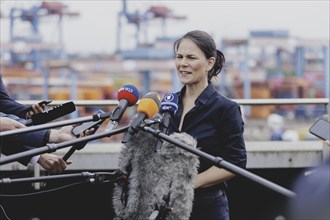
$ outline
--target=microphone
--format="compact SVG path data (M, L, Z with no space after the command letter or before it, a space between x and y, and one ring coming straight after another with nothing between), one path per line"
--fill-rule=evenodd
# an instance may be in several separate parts
M139 125L141 124L144 119L153 117L159 110L160 102L160 97L158 93L154 92L149 92L141 99L137 108L137 112L138 112L133 118L131 122L130 126L122 141L122 143L126 143L136 132Z
M118 127L118 122L119 122L123 115L123 114L128 106L132 106L136 104L139 98L139 94L137 88L131 85L127 84L127 85L122 86L119 90L117 94L117 98L119 102L117 106L113 111L110 116L110 121L107 125L105 129L105 131L110 131Z
M192 202L194 198L194 191L193 187L198 173L199 160L197 156L166 141L165 140L161 150L158 154L154 152L154 147L157 139L154 134L147 132L138 131L125 145L120 152L118 166L118 170L126 174L127 178L121 182L115 184L113 192L112 202L116 219L188 219L192 210ZM172 138L187 145L192 148L196 148L197 142L193 137L185 133L174 133L169 136ZM151 124L150 127L157 128L159 124Z
M71 100L71 102L64 103L64 104L53 107L50 108L45 110L42 112L32 115L31 118L24 123L26 126L43 124L49 122L53 120L64 116L70 113L72 113L76 109L74 104Z
M167 134L169 133L169 127L172 115L173 116L174 115L178 108L178 98L177 94L173 93L166 93L161 103L159 113L163 116L161 119L159 129L160 129L162 133ZM160 151L163 141L159 139L158 139L155 147L155 151L158 152Z

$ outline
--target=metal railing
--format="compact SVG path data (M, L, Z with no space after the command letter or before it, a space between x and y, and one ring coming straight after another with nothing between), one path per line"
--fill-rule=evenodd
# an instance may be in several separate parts
M234 101L241 105L320 105L318 104L325 105L329 105L330 103L330 99L326 98L289 98L285 99L233 99L233 102ZM118 104L118 100L55 100L50 104L49 105L51 106L58 105L62 104L66 102L73 101L76 106L115 106ZM41 100L18 100L18 102L24 104L29 105L34 104L39 102Z

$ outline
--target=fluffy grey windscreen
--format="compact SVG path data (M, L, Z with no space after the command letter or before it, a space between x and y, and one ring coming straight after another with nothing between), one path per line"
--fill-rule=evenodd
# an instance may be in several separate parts
M164 141L160 152L155 152L154 148L157 140L153 135L139 130L125 145L121 151L119 159L119 169L123 172L128 174L128 180L116 184L114 189L113 198L113 203L116 219L149 219L150 216L157 207L167 204L174 211L163 213L166 219L188 219L191 213L194 194L193 186L199 164L197 156L169 143ZM197 143L191 136L185 133L174 133L169 136L194 148L195 148ZM163 198L169 198L167 202Z

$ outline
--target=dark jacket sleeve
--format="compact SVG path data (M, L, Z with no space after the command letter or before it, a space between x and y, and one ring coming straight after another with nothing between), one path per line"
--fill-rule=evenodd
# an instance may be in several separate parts
M0 150L1 148L3 154L6 155L11 155L25 151L37 148L38 147L45 146L48 142L50 130L42 130L40 131L35 131L21 134L17 135L2 137L0 139ZM21 123L25 121L26 120L16 117L18 116L7 114L3 114L5 113L0 112L0 117L7 117L11 119L15 120ZM21 158L17 160L19 162L24 165L28 164L32 157L27 157L25 158Z
M0 76L0 112L11 114L15 115L21 118L26 118L26 116L27 110L29 106L24 105L17 102L11 98L10 97L8 94L6 89L3 83L1 73Z
M240 109L239 105L235 104L231 104L226 111L223 123L226 129L223 129L224 135L226 138L223 144L224 152L223 159L233 164L242 168L246 168L247 160L247 156L243 134L244 132L244 123Z

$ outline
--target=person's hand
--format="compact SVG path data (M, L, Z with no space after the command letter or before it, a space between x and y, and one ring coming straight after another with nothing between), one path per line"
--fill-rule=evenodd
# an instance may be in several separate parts
M4 131L16 129L21 128L27 127L26 126L12 119L5 117L0 117L0 131Z
M59 143L72 140L76 138L73 134L72 132L73 126L69 125L70 126L65 126L59 129L51 129L50 135L49 142L54 143Z
M45 110L46 106L45 104L40 105L38 104L33 104L30 109L27 113L26 117L29 119L33 116L32 115L39 113L40 113Z
M66 169L67 165L71 164L73 162L69 161L65 161L60 157L56 155L52 154L46 154L48 153L40 155L38 162L45 170L53 174L57 174L61 173Z
M67 165L71 164L73 162L71 161L65 161L60 157L56 155L50 154L43 154L39 156L38 162L44 169L53 174L57 174L62 172L66 169ZM58 143L76 139L77 137L73 135L72 130L75 126L65 126L58 130L52 129L50 135L49 142L52 143ZM89 135L94 133L94 129L93 128L81 133L80 133L79 137L81 137Z
M72 140L78 138L72 133L72 129L76 126L68 125L70 126L65 126L58 130L54 129L51 130L50 135L49 142L52 143L59 143ZM82 137L87 136L93 133L94 131L94 129L93 128L81 133L80 133L79 137Z

